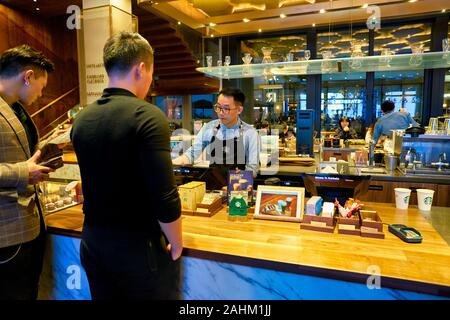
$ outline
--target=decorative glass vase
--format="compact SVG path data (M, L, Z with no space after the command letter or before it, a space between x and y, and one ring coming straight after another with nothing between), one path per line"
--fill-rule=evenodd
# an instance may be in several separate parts
M273 48L269 47L262 47L261 50L263 54L263 58L261 63L272 63L271 55Z

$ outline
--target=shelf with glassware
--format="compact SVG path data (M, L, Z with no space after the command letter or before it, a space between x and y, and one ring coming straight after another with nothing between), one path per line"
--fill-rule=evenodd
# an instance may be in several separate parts
M196 70L210 76L222 79L242 78L265 77L276 75L305 75L362 72L413 70L443 68L450 68L450 51L434 52L423 52L414 50L416 53L406 54L392 55L390 51L383 51L382 55L374 56L365 56L359 54L346 58L332 58L331 52L324 51L322 52L323 59L304 60L300 61L294 61L276 62L271 62L270 56L265 54L261 63L251 64L252 58L250 54L245 54L243 58L244 64L238 65L229 65L229 59L224 66L218 66L214 67L207 58L207 67L201 67Z

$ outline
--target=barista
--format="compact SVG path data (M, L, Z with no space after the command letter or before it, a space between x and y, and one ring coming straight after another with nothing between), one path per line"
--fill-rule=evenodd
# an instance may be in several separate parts
M226 185L226 178L228 170L233 170L237 168L244 170L251 170L255 178L257 174L259 161L258 156L258 135L256 130L251 126L240 119L239 116L242 113L245 100L245 96L242 91L236 88L225 88L219 92L218 100L214 107L214 111L218 114L218 119L211 121L204 125L196 137L193 145L182 155L173 160L173 165L184 165L194 163L204 151L206 155L206 159L214 170L211 172L217 177L221 177L221 184Z

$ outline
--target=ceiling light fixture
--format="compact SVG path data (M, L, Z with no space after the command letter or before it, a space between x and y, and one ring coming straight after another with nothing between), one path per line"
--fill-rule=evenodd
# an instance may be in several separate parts
M445 13L446 11L446 9L442 9L442 11L440 12Z
M213 38L214 36L214 34L211 34L210 37Z
M247 18L244 18L243 21L245 23L249 22L251 20Z
M317 25L314 23L313 22L312 27L315 27Z
M414 3L418 1L416 0L410 0L407 2L412 3Z
M216 26L216 24L212 22L208 24L210 25L208 26L212 27Z
M286 18L286 15L284 14L280 14L280 18L283 18L281 19Z
M368 4L366 3L361 7L364 9L368 7Z
M41 9L38 7L35 9L38 11Z
M261 33L262 31L262 29L258 29L258 32Z
M178 25L181 25L181 23L182 22L178 21Z
M320 9L319 13L323 14L324 13L327 11L324 9Z

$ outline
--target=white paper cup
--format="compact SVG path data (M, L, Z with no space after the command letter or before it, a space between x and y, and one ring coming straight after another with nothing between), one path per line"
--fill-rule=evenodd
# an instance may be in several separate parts
M432 205L434 193L435 192L434 190L426 189L417 189L418 206L419 210L424 211L430 211Z
M399 209L405 210L408 209L411 191L410 189L402 188L394 188L395 192L396 208Z

